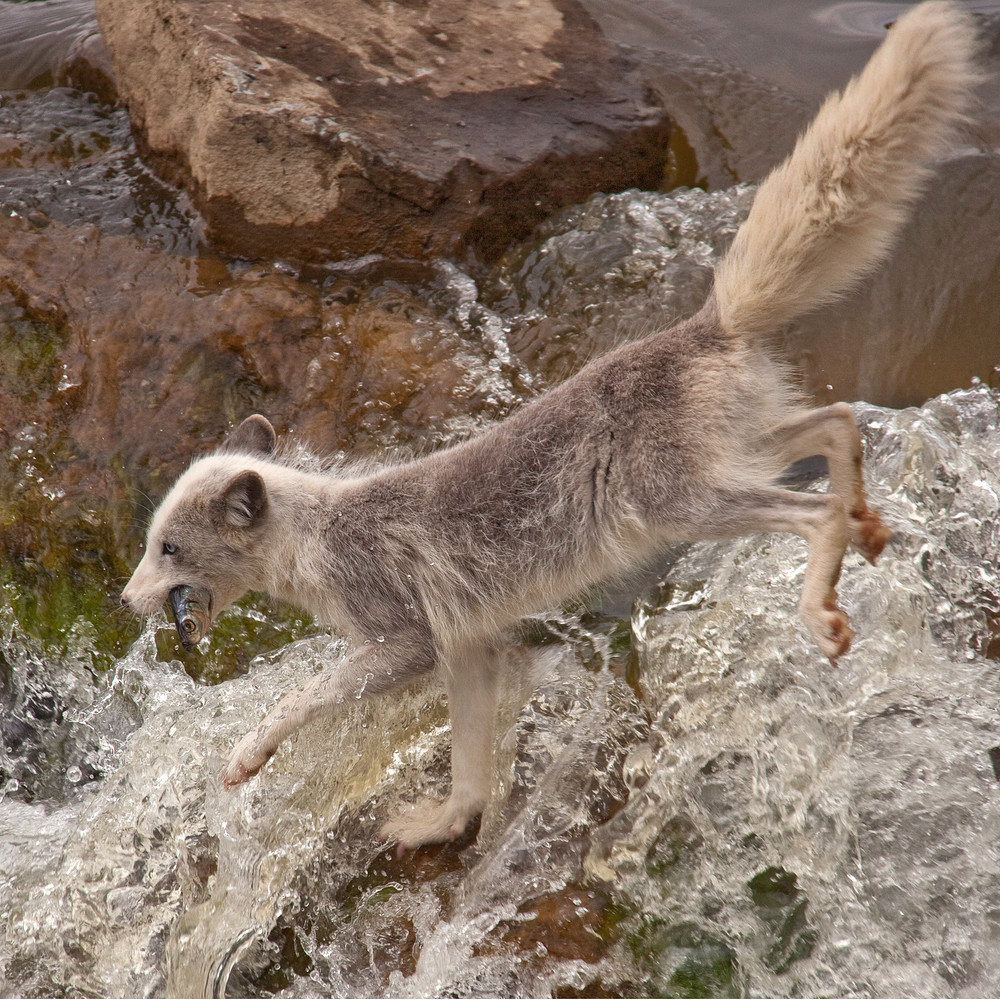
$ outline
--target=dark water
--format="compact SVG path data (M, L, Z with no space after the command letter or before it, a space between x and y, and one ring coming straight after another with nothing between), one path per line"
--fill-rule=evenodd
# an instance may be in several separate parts
M281 752L254 786L228 796L215 778L228 747L293 680L341 654L335 640L291 609L248 600L188 656L162 619L141 625L114 611L114 600L137 557L149 508L190 458L253 408L326 453L425 450L473 433L622 338L693 312L707 294L712 264L750 205L753 182L783 155L824 94L862 64L899 4L594 2L589 8L610 36L631 47L684 129L675 151L674 180L709 189L599 196L554 218L491 269L384 259L305 276L283 262L227 260L202 242L197 214L137 158L125 112L57 82L70 45L94 30L87 3L0 4L0 638L0 993L15 995L185 995L229 989L233 995L989 995L996 992L1000 884L996 706L1000 624L997 474L1000 256L995 86L984 88L981 119L948 159L887 268L843 305L782 334L815 397L860 399L873 494L899 535L878 570L850 559L840 589L860 639L837 671L813 655L794 614L804 555L795 539L762 538L677 552L653 577L539 618L511 670L500 726L495 796L477 838L395 860L374 839L383 816L403 800L447 788L447 715L433 686L306 733ZM987 24L999 5L973 2Z

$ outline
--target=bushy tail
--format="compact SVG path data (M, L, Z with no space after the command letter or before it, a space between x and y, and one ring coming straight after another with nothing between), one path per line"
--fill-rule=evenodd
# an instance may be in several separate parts
M723 328L734 335L765 333L817 306L835 299L883 259L931 171L930 162L946 150L957 124L962 121L979 75L975 63L978 46L972 19L952 3L934 0L913 8L899 19L860 75L851 80L842 94L831 93L788 159L762 182L749 215L716 271L714 292Z

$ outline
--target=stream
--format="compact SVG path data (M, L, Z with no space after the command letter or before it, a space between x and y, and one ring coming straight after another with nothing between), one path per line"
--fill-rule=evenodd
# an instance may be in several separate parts
M114 605L140 550L151 507L193 454L211 448L234 421L259 408L305 450L378 456L419 453L458 441L509 412L623 338L694 313L710 289L712 267L751 205L756 165L784 141L766 128L770 107L805 110L865 59L887 4L829 4L815 20L794 19L789 5L594 3L605 31L639 51L662 86L683 70L711 97L715 57L753 68L758 87L739 127L755 138L700 146L696 105L685 105L701 186L600 195L556 215L495 263L367 259L308 274L285 261L228 260L205 244L191 206L141 164L123 111L55 81L68 36L93 30L86 3L1 4L0 129L0 648L0 996L994 996L1000 988L1000 367L1000 221L991 90L984 97L984 125L949 158L889 265L845 303L779 334L815 399L851 399L864 437L869 495L895 534L876 568L850 553L838 589L858 638L835 668L813 648L795 613L805 564L805 543L786 535L678 547L643 573L528 620L506 666L496 738L495 793L479 825L458 841L397 856L377 835L384 818L409 800L448 791L450 736L443 688L434 680L303 729L252 782L226 793L218 775L232 745L291 686L344 654L343 641L297 611L255 596L240 603L193 652L185 653L163 614L138 623ZM782 53L788 34L811 46L820 68L797 90L807 55ZM795 467L799 489L826 489L820 464ZM731 120L743 91L722 88L717 121Z

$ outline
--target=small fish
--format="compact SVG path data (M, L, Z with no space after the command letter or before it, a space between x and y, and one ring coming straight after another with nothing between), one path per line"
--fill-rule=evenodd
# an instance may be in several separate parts
M175 625L184 649L189 649L196 645L208 632L211 624L211 594L204 588L185 585L181 585L173 588L169 593L168 598Z

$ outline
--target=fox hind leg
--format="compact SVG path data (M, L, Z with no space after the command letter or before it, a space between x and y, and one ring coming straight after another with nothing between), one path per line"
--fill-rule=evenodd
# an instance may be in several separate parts
M848 542L849 532L844 502L838 495L800 493L776 488L749 489L717 498L713 514L715 535L736 535L752 532L792 532L804 538L808 546L808 560L799 607L800 616L820 650L833 662L848 649L853 635L846 615L838 606L835 588Z
M868 507L861 468L863 464L861 438L852 411L845 402L812 410L782 423L773 434L788 464L799 459L821 454L827 459L832 492L842 499L846 507L850 544L873 565L890 537L891 531L882 522L877 512Z

